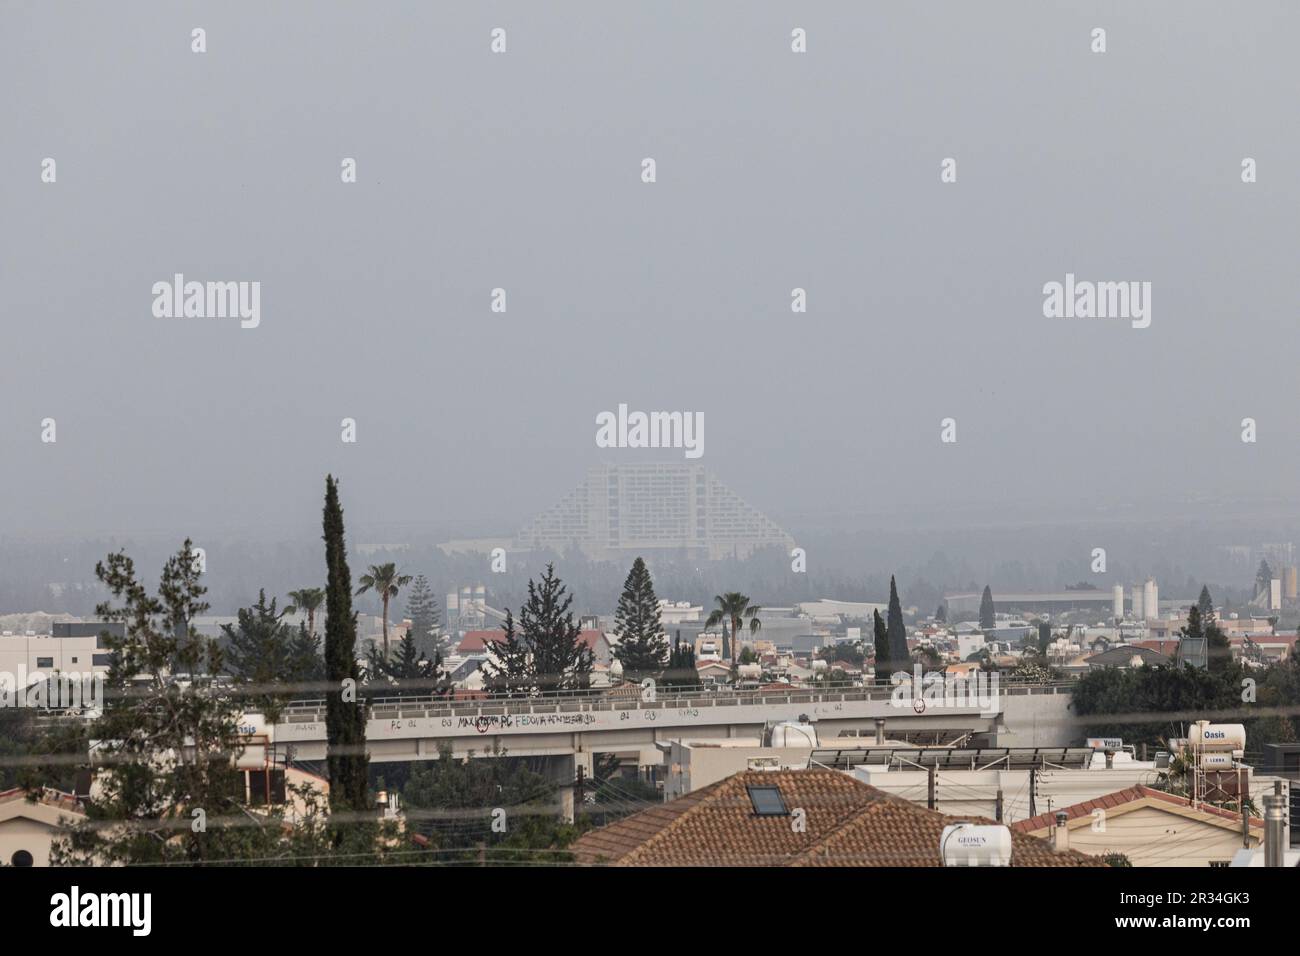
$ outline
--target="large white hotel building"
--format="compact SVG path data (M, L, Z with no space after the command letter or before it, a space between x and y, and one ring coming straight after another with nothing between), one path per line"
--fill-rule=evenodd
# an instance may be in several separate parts
M530 522L516 537L515 547L526 550L543 549L561 552L577 546L590 560L617 560L634 553L648 558L655 554L715 560L733 557L744 559L760 548L778 546L788 551L794 544L791 536L713 477L699 464L686 462L599 465L590 469L586 480L559 503Z

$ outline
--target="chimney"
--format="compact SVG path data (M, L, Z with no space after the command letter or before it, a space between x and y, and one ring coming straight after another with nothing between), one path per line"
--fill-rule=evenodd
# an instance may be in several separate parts
M1059 853L1067 852L1069 848L1069 836L1066 824L1068 816L1065 811L1059 811L1055 814L1056 824L1052 838L1052 847L1054 852Z
M1265 839L1265 867L1280 867L1284 865L1284 853L1286 846L1284 797L1276 794L1268 794L1263 797L1265 817L1264 821Z
M884 718L875 718L876 736L875 744L880 745L885 744L885 724L886 722Z

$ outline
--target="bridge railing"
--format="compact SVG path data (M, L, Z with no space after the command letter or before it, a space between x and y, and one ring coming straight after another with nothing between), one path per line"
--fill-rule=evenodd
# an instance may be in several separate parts
M659 689L652 700L644 700L639 696L614 696L605 688L576 691L543 692L529 697L488 697L460 700L435 695L363 697L372 718L480 716L665 709L888 700L894 691L890 685L835 682L815 686L784 689L684 688ZM1074 682L1060 681L1038 683L1005 681L999 683L999 693L1011 696L1068 692ZM294 701L284 708L280 723L312 722L323 719L326 702L322 699Z

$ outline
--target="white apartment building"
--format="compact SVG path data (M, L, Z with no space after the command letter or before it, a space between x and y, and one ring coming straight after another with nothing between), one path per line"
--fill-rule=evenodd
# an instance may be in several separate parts
M622 560L639 555L649 558L656 553L715 560L731 557L744 558L766 546L793 547L793 538L759 511L749 505L699 465L684 461L596 466L590 469L586 480L556 505L536 518L516 536L516 549L564 551L576 546L591 560Z

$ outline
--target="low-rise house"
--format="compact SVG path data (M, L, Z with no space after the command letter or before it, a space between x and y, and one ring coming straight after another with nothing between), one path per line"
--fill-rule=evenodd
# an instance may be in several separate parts
M696 666L697 675L702 683L724 683L730 680L731 671L730 665L719 660L709 660L705 661L697 661Z
M1252 816L1245 834L1241 814L1205 804L1194 808L1187 798L1139 785L1011 824L1012 832L1043 838L1052 836L1058 827L1057 813L1064 813L1069 848L1098 858L1110 853L1123 854L1134 867L1157 866L1200 867L1229 864L1239 849L1261 846L1264 839L1263 820Z
M1096 669L1109 667L1124 668L1143 666L1165 666L1172 663L1170 658L1152 649L1138 645L1123 645L1086 658L1084 662L1090 669Z
M847 866L916 867L941 866L940 844L945 826L959 822L992 823L986 820L959 820L891 796L831 769L741 772L668 803L635 814L609 826L587 832L570 847L576 861L588 865L645 866ZM1102 866L1103 862L1071 850L1057 852L1043 840L1012 831L1011 866Z
M1270 664L1286 660L1293 652L1298 635L1264 635L1260 635L1228 638L1234 659L1242 659L1260 664Z
M1134 646L1140 647L1157 652L1172 661L1177 657L1180 641L1176 639L1151 639L1134 642Z
M80 802L72 795L52 790L43 790L35 800L30 799L28 791L20 788L0 792L0 865L49 867L51 848L56 838L69 827L85 820L86 816Z

